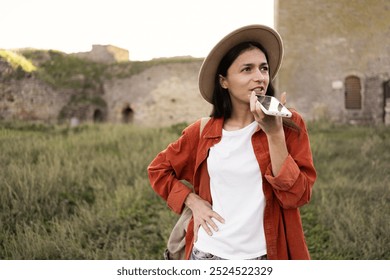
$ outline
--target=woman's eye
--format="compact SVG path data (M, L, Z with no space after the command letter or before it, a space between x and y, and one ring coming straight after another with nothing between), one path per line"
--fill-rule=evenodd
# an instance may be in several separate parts
M269 69L268 66L265 66L261 68L261 71L264 72L268 72Z

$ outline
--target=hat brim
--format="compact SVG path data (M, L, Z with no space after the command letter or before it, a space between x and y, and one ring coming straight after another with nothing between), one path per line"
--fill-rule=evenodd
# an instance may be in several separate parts
M203 62L200 70L198 79L200 92L204 99L210 103L212 102L216 72L221 60L231 48L243 42L256 42L262 45L267 53L271 80L274 79L281 65L283 56L283 44L280 35L273 29L267 26L261 25L249 25L238 29L230 33L217 43L215 47L210 52Z

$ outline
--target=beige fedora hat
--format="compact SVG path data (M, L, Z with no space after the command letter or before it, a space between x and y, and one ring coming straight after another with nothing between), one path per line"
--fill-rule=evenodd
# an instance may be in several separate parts
M282 40L278 32L268 26L260 25L249 25L240 28L230 33L220 40L204 60L199 73L199 86L200 92L204 99L210 103L212 103L212 99L216 72L221 60L230 49L243 42L248 42L250 41L259 43L263 46L267 53L271 80L274 79L281 65L283 56L283 45Z

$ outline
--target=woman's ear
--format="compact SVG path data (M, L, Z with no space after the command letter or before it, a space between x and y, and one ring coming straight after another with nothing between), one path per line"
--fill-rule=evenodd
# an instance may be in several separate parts
M221 75L219 75L219 80L220 86L225 89L229 88L227 86L227 82L225 77Z

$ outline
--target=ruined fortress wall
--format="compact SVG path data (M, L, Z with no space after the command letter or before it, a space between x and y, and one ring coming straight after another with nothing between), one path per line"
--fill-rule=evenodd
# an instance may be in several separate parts
M123 118L123 112L126 108L130 107L134 114L133 124L149 126L165 126L177 123L184 122L190 123L204 116L208 116L211 111L211 105L206 102L201 96L198 89L198 71L202 62L191 62L189 63L174 63L155 66L146 70L139 74L128 78L109 81L104 84L104 98L108 105L108 121L115 122L122 122Z
M198 73L201 65L200 61L180 63L176 62L157 65L147 69L140 73L126 78L114 78L104 81L102 91L97 93L105 102L108 106L101 112L102 120L114 123L130 122L137 125L150 126L167 126L178 123L185 122L189 123L210 114L211 106L201 96L198 89ZM34 120L52 123L58 122L61 110L67 105L73 96L79 94L78 90L55 89L32 76L19 79L0 80L0 119L9 120ZM85 116L78 121L94 121L98 108L92 104L80 109L79 115ZM124 113L129 109L132 115L130 120L125 118Z
M57 91L44 83L34 78L26 78L28 79L14 80L6 82L0 82L0 119L7 120L25 120L32 121L36 120L51 123L57 123L58 117L61 110L67 103L71 95L65 91Z

